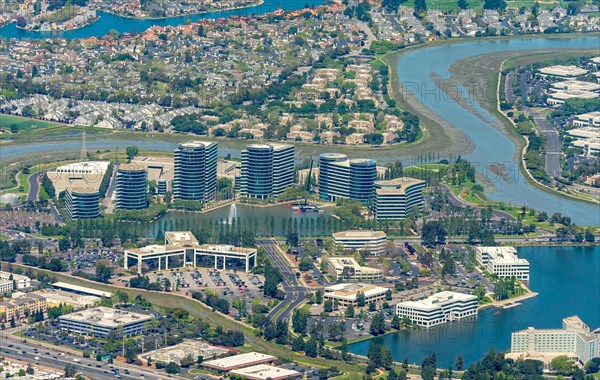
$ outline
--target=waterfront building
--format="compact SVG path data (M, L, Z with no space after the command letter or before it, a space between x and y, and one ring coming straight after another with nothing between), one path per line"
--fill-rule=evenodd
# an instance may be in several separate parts
M397 314L400 318L405 317L409 318L411 322L423 327L427 328L445 323L449 321L456 320L477 315L477 297L472 295L448 291L444 291L435 294L425 299L417 301L407 301L399 303L396 308Z
M332 234L334 244L339 244L343 245L345 249L350 250L363 251L368 253L369 255L378 256L385 252L386 239L387 237L384 231L362 230L349 230L337 232Z
M372 197L374 192L374 183L377 177L377 170L376 161L371 159L348 159L346 155L334 153L326 153L319 156L319 175L318 179L319 187L319 196L323 199L334 201L339 198L352 199L367 203Z
M242 197L249 197L263 199L280 195L286 188L294 184L294 145L269 143L267 144L256 144L248 145L246 149L241 152L241 169L238 188Z
M325 287L324 292L324 299L338 300L339 305L344 306L352 305L357 307L357 298L359 293L363 293L366 304L385 300L385 295L388 290L389 289L369 284L359 283L341 283Z
M26 294L22 293L22 296L10 298L0 302L0 323L5 323L11 320L19 321L25 319L34 314L40 312L47 313L47 303L44 298L34 294Z
M98 190L84 187L79 188L77 187L67 187L65 191L65 210L68 217L72 220L90 218L96 218L100 216L100 210L99 206L100 196Z
M224 244L200 244L191 232L165 232L165 245L150 245L139 248L124 250L124 268L128 269L133 266L137 267L137 272L140 274L148 270L167 270L172 268L189 266L196 267L208 267L216 270L237 269L242 269L248 272L256 263L257 250L253 248L238 247Z
M538 69L539 73L545 76L551 76L569 78L575 77L587 74L588 70L583 69L576 66L570 65L566 66L562 65L553 65L555 66L550 66Z
M383 269L362 266L352 257L329 257L327 260L327 271L336 281L340 280L349 281L375 281L383 279Z
M519 280L528 281L529 279L530 266L527 260L518 258L516 249L513 247L476 247L475 250L477 263L490 273L497 275L500 278L509 278L513 277Z
M390 180L375 181L375 193L373 203L373 212L377 220L396 220L406 218L407 214L413 210L420 211L423 204L423 189L426 185L426 182L418 179L408 178L398 178Z
M179 144L174 153L174 170L173 193L174 199L183 200L193 200L205 203L215 199L216 192L217 172L217 154L218 148L216 142L193 141Z
M78 334L103 338L107 338L112 332L118 337L126 337L140 335L143 331L143 325L153 318L149 315L143 314L105 307L95 307L97 308L88 309L61 316L59 318L59 325L62 330Z
M600 328L593 331L577 316L573 316L562 319L562 329L537 329L532 327L512 333L511 340L511 351L510 355L515 359L521 356L531 359L537 359L548 363L556 356L567 356L584 364L591 359L595 357L600 357Z
M16 283L16 289L25 289L31 287L31 279L28 277L23 275L15 274L10 272L0 271L0 281L9 281L14 282L15 285Z
M134 210L138 210L146 208L148 204L148 194L147 173L145 168L134 164L121 164L117 170L116 185L116 209Z

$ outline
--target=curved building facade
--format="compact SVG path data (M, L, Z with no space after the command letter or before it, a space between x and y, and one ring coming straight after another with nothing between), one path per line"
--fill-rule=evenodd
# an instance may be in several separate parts
M386 219L391 220L404 219L411 210L421 211L423 203L423 197L422 193L423 189L426 185L426 182L418 179L408 178L398 178L390 180L375 181L375 194L373 204L373 211L376 218L380 220Z
M288 187L294 184L294 149L293 145L268 143L270 144L254 144L247 146L247 149L241 152L242 161L238 187L241 196L264 199L278 196Z
M174 199L199 201L205 203L214 199L216 194L217 170L217 143L213 142L193 141L179 144L174 153L174 170L173 193Z
M121 164L117 170L116 187L116 209L137 210L147 208L147 198L148 194L147 175L145 168L131 164Z
M374 189L374 183L377 177L377 168L376 161L371 159L348 159L346 155L334 153L326 153L319 156L319 193L320 197L327 200L334 201L340 198L347 198L357 200L363 202L367 202L372 198Z
M83 188L73 188L67 187L65 191L65 208L67 214L71 220L89 218L96 218L100 216L99 205L100 196L98 190L95 190Z

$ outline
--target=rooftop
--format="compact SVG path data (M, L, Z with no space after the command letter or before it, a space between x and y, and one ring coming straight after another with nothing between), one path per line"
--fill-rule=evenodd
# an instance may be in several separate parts
M60 166L55 169L55 172L76 173L104 173L107 169L110 163L109 161L84 161L86 162L73 163Z
M252 380L265 380L269 379L273 380L277 380L300 376L301 374L300 372L293 370L262 364L253 366L239 369L231 371L231 373L242 376Z
M335 240L346 239L362 239L369 238L371 239L386 238L386 234L382 231L364 230L349 230L345 231L342 231L331 234Z
M219 359L212 360L203 362L202 365L207 367L216 369L226 371L237 368L247 367L253 365L276 361L274 360L278 359L274 356L261 353L253 352L245 353Z
M113 328L124 324L128 324L141 321L146 321L152 319L152 316L144 314L130 312L128 311L103 307L95 307L97 308L88 309L61 316L60 319L85 322L91 323L97 326L109 327Z
M329 286L325 288L325 294L332 294L340 298L354 299L359 292L363 293L366 297L370 296L384 293L389 289L373 285L361 283L342 283Z
M485 253L489 256L489 260L499 264L506 263L513 263L528 264L527 260L518 258L516 249L513 247L476 247L476 250L480 252Z
M165 239L169 244L174 245L185 245L198 244L198 240L195 237L191 231L169 231L164 233Z
M406 177L396 178L397 179L375 181L375 185L377 194L404 194L409 187L420 184L425 184L425 181L418 179L410 178Z
M196 148L203 147L207 148L211 146L211 145L216 143L212 142L204 141L199 141L195 140L194 141L190 141L183 143L181 143L177 146L185 148Z
M69 291L76 292L93 295L102 297L106 297L110 298L112 295L112 293L95 289L71 284L63 282L57 282L52 284L53 288L58 288Z

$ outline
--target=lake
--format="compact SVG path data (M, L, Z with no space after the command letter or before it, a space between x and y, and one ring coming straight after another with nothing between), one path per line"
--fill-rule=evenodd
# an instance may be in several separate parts
M480 312L476 319L457 321L428 329L402 331L379 338L391 351L395 360L402 361L407 355L410 363L420 364L423 357L435 352L438 360L438 367L446 368L453 363L458 354L463 354L466 366L482 358L492 345L498 352L510 349L511 333L532 326L539 328L561 328L563 318L577 314L592 330L600 326L600 247L524 247L519 249L518 255L530 261L530 288L540 294L536 297L522 301L522 305L507 309L503 309L496 315L496 309L488 309ZM370 340L349 345L350 352L362 355L367 355Z

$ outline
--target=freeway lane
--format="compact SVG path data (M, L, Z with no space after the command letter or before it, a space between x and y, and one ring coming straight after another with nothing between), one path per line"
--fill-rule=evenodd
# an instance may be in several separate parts
M276 266L281 273L283 278L282 283L283 289L286 295L283 301L279 303L276 307L272 309L268 316L274 323L290 318L292 312L299 304L305 300L307 293L307 289L298 282L293 269L275 248L275 244L271 241L260 241L256 244L264 248L272 264Z
M130 380L138 379L151 380L162 380L166 378L183 379L182 377L165 374L151 368L119 363L108 364L104 362L99 362L92 358L85 358L62 350L58 345L57 349L46 347L37 342L30 341L22 342L21 339L7 334L0 338L0 356L15 359L33 364L38 363L43 366L53 368L58 372L63 372L66 365L69 364L73 365L77 371L94 379L100 379L104 380L117 378L112 369L118 369L120 372L120 378ZM57 356L59 352L65 352L66 356L62 357ZM39 356L39 360L34 359ZM79 362L74 362L75 358ZM125 373L127 370L129 374Z

